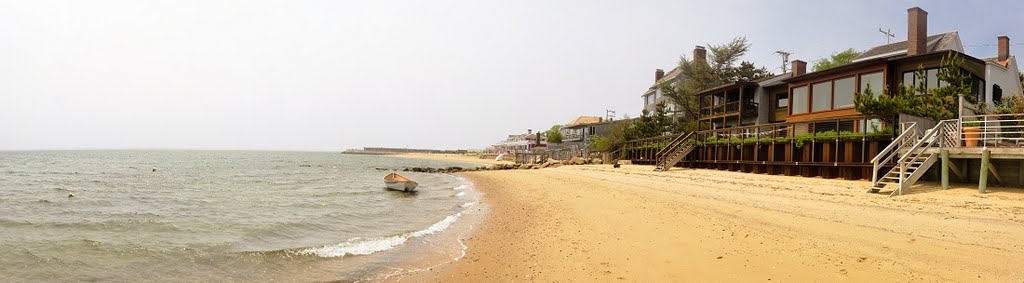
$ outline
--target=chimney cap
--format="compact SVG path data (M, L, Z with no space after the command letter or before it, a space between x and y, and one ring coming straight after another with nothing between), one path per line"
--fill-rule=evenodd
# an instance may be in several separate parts
M917 6L909 8L908 7L908 12L914 11L918 11L927 14L927 11Z
M705 47L700 45L698 45L694 47L696 48L694 49L705 49Z

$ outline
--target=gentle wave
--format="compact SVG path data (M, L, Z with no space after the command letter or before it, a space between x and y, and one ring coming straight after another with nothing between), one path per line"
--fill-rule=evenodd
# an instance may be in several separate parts
M412 238L417 238L437 233L445 230L451 225L461 216L461 212L446 217L438 222L423 230L392 236L367 239L357 238L353 238L343 243L338 244L306 249L295 252L295 254L306 255L314 255L320 257L342 257L348 255L368 255L374 253L391 249L400 245Z

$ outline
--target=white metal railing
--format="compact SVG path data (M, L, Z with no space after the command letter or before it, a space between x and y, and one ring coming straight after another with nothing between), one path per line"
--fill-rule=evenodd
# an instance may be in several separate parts
M932 154L923 149L931 147L942 146L943 142L942 136L945 135L945 128L947 124L954 124L959 123L957 119L940 121L936 126L926 132L921 138L916 140L896 162L899 166L898 177L898 190L894 191L893 194L902 194L904 190L908 186L904 184L908 178L908 168L915 163L924 163ZM897 152L902 151L902 148L897 150Z
M911 122L909 123L900 123L901 134L897 137L885 148L876 155L871 161L873 165L872 178L872 184L877 185L879 178L879 170L881 167L894 162L900 157L898 149L905 147L909 144L916 142L917 138L916 123Z
M1024 113L1012 114L974 115L961 117L959 125L961 129L959 138L964 141L964 145L970 147L978 146L983 147L1024 147Z

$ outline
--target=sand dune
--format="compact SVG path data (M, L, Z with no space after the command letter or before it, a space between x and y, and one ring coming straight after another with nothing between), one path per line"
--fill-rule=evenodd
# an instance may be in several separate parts
M392 280L411 282L416 281L474 282L495 281L629 281L659 282L676 281L841 281L865 282L894 281L1024 282L1024 271L1019 264L1024 258L1024 189L1006 189L979 196L973 188L923 192L894 198L863 193L868 182L763 175L709 170L676 169L669 172L652 172L648 166L626 166L620 170L606 166L577 166L538 170L494 171L465 173L485 194L485 201L493 208L486 222L467 242L470 250L459 262Z

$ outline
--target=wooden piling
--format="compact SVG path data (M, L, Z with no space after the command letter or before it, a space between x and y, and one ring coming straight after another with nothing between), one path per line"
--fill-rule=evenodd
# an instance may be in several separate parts
M941 152L941 187L943 190L948 189L949 185L949 154L948 150L944 149Z
M982 153L982 160L980 166L981 167L979 179L979 193L983 194L986 193L986 189L989 170L990 162L990 157L991 153L989 149L985 149Z

